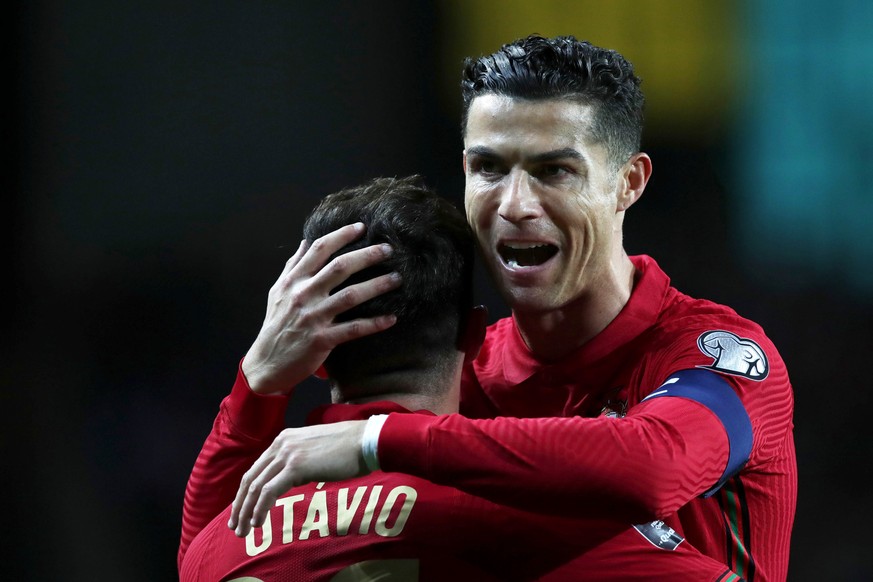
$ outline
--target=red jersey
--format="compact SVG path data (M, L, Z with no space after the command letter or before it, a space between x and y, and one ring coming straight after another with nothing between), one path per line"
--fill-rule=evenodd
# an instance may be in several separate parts
M478 358L465 370L461 413L476 420L456 415L428 419L390 414L379 435L378 452L381 469L414 474L516 507L543 512L641 521L661 516L699 549L749 580L784 580L787 575L790 535L796 505L797 481L793 434L793 394L783 360L760 327L726 307L680 294L651 257L632 257L638 275L628 304L603 332L559 361L539 361L528 349L511 318L502 319L489 328Z
M292 489L279 498L262 528L256 528L245 538L238 538L227 526L230 510L226 495L238 486L239 476L252 462L241 461L270 444L286 402L285 398L257 396L248 389L241 374L231 394L225 400L187 487L179 565L181 582L235 580L289 581L388 579L411 580L610 580L649 579L654 572L674 580L734 581L739 578L722 564L702 555L663 521L633 527L610 520L582 520L536 514L503 506L469 494L408 475L378 472L342 482L312 484ZM434 417L429 411L412 414L394 403L381 402L364 405L333 405L316 410L310 422L332 422L366 418L375 413L397 412L409 416Z

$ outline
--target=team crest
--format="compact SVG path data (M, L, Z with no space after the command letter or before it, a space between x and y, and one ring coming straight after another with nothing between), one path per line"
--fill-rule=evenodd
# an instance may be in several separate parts
M600 412L600 416L612 418L622 418L626 415L628 407L627 390L621 386L610 390L609 396Z
M757 381L763 381L769 374L769 364L766 356L762 348L752 340L739 337L732 333L721 330L712 330L701 334L696 342L701 352L715 359L711 365L699 367L734 375L742 376Z

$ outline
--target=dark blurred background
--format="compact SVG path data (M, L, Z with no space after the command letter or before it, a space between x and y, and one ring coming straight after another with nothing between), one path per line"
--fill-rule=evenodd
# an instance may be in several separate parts
M653 0L507 2L503 1L125 2L44 0L13 4L5 19L11 101L4 118L7 267L2 399L9 419L3 432L7 516L4 577L31 580L174 580L182 498L187 475L241 358L260 328L268 289L297 245L305 213L325 193L381 175L420 173L445 196L463 201L458 80L462 57L490 52L504 42L529 33L572 34L618 50L635 63L650 101L645 147L654 160L654 178L626 221L626 248L654 256L682 291L730 305L763 325L783 353L795 388L800 494L792 551L790 580L865 580L873 576L865 534L871 517L870 384L865 366L873 350L872 204L866 179L873 147L873 5L865 0L757 1ZM303 410L327 399L320 384L300 386L288 424L300 423ZM478 292L494 319L508 312L481 276Z

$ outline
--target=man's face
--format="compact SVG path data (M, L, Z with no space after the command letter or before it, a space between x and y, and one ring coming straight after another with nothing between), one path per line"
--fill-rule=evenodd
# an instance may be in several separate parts
M515 311L540 312L556 309L597 290L599 276L606 273L620 240L621 219L617 217L617 191L620 175L609 168L605 145L592 142L589 130L593 113L591 106L564 100L524 100L495 95L484 95L474 99L469 111L465 140L464 164L466 177L465 200L467 218L477 236L487 265L503 296Z

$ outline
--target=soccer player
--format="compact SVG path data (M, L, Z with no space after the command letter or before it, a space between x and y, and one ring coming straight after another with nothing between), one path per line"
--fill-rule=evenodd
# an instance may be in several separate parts
M622 241L624 215L642 194L652 171L652 160L640 150L644 98L632 66L620 54L568 37L549 39L533 36L505 45L493 54L467 61L463 74L465 201L467 215L487 265L513 315L490 326L482 349L463 376L461 414L434 418L390 414L344 425L327 443L302 433L295 443L286 442L287 470L275 477L251 473L241 483L230 521L238 528L261 522L277 490L309 481L342 477L358 466L412 474L519 508L584 516L607 516L639 522L662 517L698 548L750 580L785 580L798 487L793 436L793 394L784 361L761 327L727 307L680 293L651 256L627 256ZM264 383L296 358L290 353L284 362L264 352L249 352L249 366L264 373L253 380ZM380 322L360 323L360 334ZM309 333L322 338L317 325Z
M700 554L665 524L658 522L632 528L612 520L579 520L515 510L413 476L376 471L365 476L335 483L314 483L285 492L266 515L263 527L241 539L228 529L229 503L242 473L265 448L281 449L284 438L295 434L295 428L281 433L287 397L260 395L250 389L241 370L230 395L225 400L189 481L185 502L183 539L179 555L181 581L256 580L509 580L648 579L654 574L676 580L736 580L724 565ZM458 411L460 378L465 355L474 356L484 334L484 313L470 309L474 237L462 213L412 178L379 180L326 197L307 219L304 238L314 244L297 252L271 291L271 313L284 295L281 288L307 279L305 273L320 273L309 281L333 293L338 305L361 290L360 283L396 272L402 276L403 286L335 317L337 326L378 314L392 314L398 323L386 331L338 346L323 365L331 383L333 404L314 411L309 420L321 434L330 434L333 423L387 412L426 418ZM371 245L389 244L393 254L386 261L362 270L343 282L354 265L366 266L381 258ZM366 224L366 238L353 240L360 233L359 220ZM282 465L258 469L280 471Z

